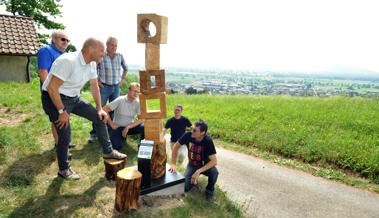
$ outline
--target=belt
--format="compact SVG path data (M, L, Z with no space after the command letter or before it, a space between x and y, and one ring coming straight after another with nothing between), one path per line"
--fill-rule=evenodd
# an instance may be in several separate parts
M61 94L60 95L62 99L73 99L77 97L77 96L74 97L68 96ZM43 90L42 93L44 95L49 95L47 91Z
M115 84L111 85L104 83L101 84L104 86L118 86L120 84Z

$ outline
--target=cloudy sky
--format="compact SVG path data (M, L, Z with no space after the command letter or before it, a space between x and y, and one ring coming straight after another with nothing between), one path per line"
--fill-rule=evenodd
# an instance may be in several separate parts
M161 46L161 67L168 67L174 66L187 67L236 68L304 71L315 71L337 66L362 68L379 72L379 14L377 10L379 5L376 0L241 0L206 0L177 1L161 0L109 0L105 1L95 0L82 0L78 1L62 0L63 8L63 16L60 20L67 26L66 30L74 45L79 48L87 37L95 37L105 41L108 36L113 35L119 39L119 51L125 55L129 64L144 64L144 44L137 43L137 13L154 13L167 16L169 20L168 31L168 44Z

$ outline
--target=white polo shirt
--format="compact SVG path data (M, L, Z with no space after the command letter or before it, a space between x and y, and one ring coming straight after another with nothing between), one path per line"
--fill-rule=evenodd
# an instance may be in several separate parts
M59 93L71 97L75 97L80 95L80 91L87 82L91 79L97 79L96 62L91 62L88 64L86 64L83 57L82 52L74 52L62 54L61 56L56 59L52 66L47 78L43 84L42 89L47 91L47 87L50 82L53 75L60 79L65 82L59 87Z

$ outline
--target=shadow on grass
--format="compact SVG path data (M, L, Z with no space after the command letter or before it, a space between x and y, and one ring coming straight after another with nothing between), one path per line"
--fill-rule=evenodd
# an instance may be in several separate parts
M23 157L14 162L12 165L7 168L1 176L0 183L3 186L12 186L10 187L18 186L25 187L33 184L33 181L36 175L43 173L45 169L49 167L51 163L55 161L55 150L47 150L40 154L34 154Z
M70 150L73 156L72 155L73 160L78 159L83 159L86 165L91 166L95 166L99 164L99 161L102 161L103 151L103 149L99 142L94 142L96 143L88 143L83 145L83 149L79 150L75 149ZM138 141L131 139L130 141L128 137L128 143L123 143L123 146L121 152L127 154L128 156L128 161L127 165L132 165L136 163L137 161L137 153Z
M97 192L108 183L104 179L100 179L84 192L79 194L60 194L60 188L64 182L81 182L79 181L66 181L61 178L56 177L51 183L47 189L46 194L42 196L34 197L29 199L21 206L15 209L10 215L10 217L72 217L76 210L83 208L89 207L93 207Z

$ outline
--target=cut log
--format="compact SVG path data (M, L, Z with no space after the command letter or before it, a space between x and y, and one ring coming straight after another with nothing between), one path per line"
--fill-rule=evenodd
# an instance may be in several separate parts
M124 168L127 160L126 159L122 160L110 159L104 159L105 171L105 177L109 180L115 180L118 171Z
M154 145L152 157L151 162L151 175L152 179L156 179L160 178L165 175L166 169L166 163L167 159L166 150L166 142L164 138L163 141L159 142L155 142Z
M129 167L117 172L116 183L116 191L115 206L116 210L120 212L127 211L131 209L137 209L139 205L138 201L139 201L140 190L142 174L133 167Z

